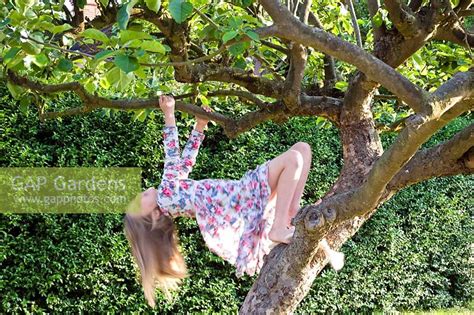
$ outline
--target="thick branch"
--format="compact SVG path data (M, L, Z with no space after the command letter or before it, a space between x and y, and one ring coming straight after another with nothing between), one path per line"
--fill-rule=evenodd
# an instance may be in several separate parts
M77 82L58 84L43 84L32 81L25 77L19 76L12 71L8 69L8 78L12 83L42 94L50 94L69 91L74 92L83 102L83 106L71 108L57 112L40 113L41 117L48 119L59 117L63 117L86 113L99 108L111 108L123 110L136 110L148 108L156 108L158 103L158 97L154 97L147 99L136 99L112 100L88 93L82 85ZM199 106L177 101L176 106L177 110L192 114L199 117L207 118L214 121L223 127L225 134L230 138L236 137L239 134L246 131L267 120L284 120L290 116L282 102L277 102L263 106L260 110L246 114L236 119L230 118L219 113L213 112L208 113ZM333 121L337 121L341 105L341 101L337 99L325 97L317 97L303 96L304 102L299 112L290 114L294 116L318 115L329 119ZM244 91L233 91L228 93L225 91L210 92L209 95L223 95L232 93L257 102L258 99L252 97Z
M467 72L461 72L457 73L449 80L438 88L430 97L429 104L430 102L430 109L424 119L434 119L438 118L446 112L453 105L462 100L471 98L474 94L474 68L472 68Z
M267 104L255 95L249 92L240 90L219 90L207 93L208 96L236 96L243 99L247 100L255 104L260 108L263 108L267 106Z
M398 0L386 0L384 3L386 8L389 13L391 20L394 24L398 31L405 37L410 37L417 36L421 31L421 26L419 21L415 15L414 15L409 6L405 5L402 1Z
M362 209L368 209L378 202L386 186L400 170L413 156L421 145L434 133L453 119L464 112L473 108L474 102L470 99L458 103L439 119L426 120L420 119L420 115L416 115L406 121L406 126L399 135L394 143L374 164L373 168L370 171L365 182L360 188L358 194L354 196Z
M209 81L217 81L238 84L253 93L263 95L277 99L281 98L284 93L284 85L278 81L272 80L249 73L241 69L224 66L216 63L209 63L205 64L196 65L189 69L190 71L189 75L185 78L181 78L181 82L191 83L195 83Z
M42 114L44 118L52 118L69 116L89 112L98 108L110 108L124 110L136 110L148 108L156 108L159 101L159 97L152 97L148 99L134 99L112 100L88 93L80 83L76 82L57 84L44 84L38 83L17 75L12 71L8 69L8 78L15 84L24 87L41 94L51 94L70 91L74 92L83 102L83 106L72 108L59 112L51 112ZM197 106L177 101L176 104L176 109L182 111L199 116L208 118L224 126L231 123L231 119L221 114L213 112L209 113Z
M298 43L291 42L289 53L290 65L285 82L285 90L286 92L283 98L283 101L286 107L291 111L295 111L300 105L300 100L301 88L304 76L304 72L306 67L307 55L306 47ZM299 0L294 3L295 8L293 8L301 22L306 24L307 23L312 0L303 0L302 5L299 5Z
M344 41L329 33L323 31L317 28L312 28L302 23L297 19L284 7L276 0L261 0L262 5L276 23L276 29L275 34L280 37L307 45L354 65L371 79L380 83L399 97L417 112L423 111L424 91L412 83L407 79L392 68L377 58L369 54L359 47L350 43Z
M435 39L442 40L446 40L462 46L468 48L474 48L474 34L470 33L466 33L465 30L460 27L459 24L456 24L452 27L439 27L434 38Z
M403 188L434 177L449 176L461 174L470 174L474 173L474 167L469 164L472 159L474 162L474 124L471 124L449 140L430 148L419 151L413 157L395 177L391 181L387 186L387 189L397 191ZM472 154L468 152L471 148Z
M307 55L305 47L303 45L296 43L291 43L290 54L290 68L287 75L285 82L285 93L283 99L283 101L288 108L292 111L295 111L300 105L300 101L301 87L304 75L306 64Z

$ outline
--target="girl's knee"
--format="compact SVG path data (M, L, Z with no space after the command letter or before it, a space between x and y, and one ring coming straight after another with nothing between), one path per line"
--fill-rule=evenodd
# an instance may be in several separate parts
M286 166L291 166L297 169L303 168L302 167L304 163L304 157L302 153L298 150L297 150L292 147L286 152L286 156L285 161Z
M311 160L312 153L311 150L311 146L306 142L297 142L289 149L294 150L295 150L299 152L304 160L306 161Z

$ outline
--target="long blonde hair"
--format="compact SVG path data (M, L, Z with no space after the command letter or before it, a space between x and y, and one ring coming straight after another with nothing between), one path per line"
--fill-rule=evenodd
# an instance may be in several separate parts
M161 215L158 220L153 220L151 215L145 216L133 216L126 212L124 219L124 231L130 245L134 259L140 270L140 279L144 292L145 297L149 305L154 308L156 304L155 299L155 290L157 286L165 295L169 300L171 297L170 290L177 289L182 279L188 276L186 264L178 248L178 239L173 219L165 215Z

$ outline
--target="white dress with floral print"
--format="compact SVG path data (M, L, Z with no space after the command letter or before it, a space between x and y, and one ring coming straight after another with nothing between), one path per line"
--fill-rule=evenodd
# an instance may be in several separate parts
M238 180L222 179L209 179L195 180L187 178L195 163L199 148L204 138L204 134L196 130L192 130L181 156L179 146L177 126L164 126L163 131L165 158L163 177L158 189L157 202L163 212L172 217L183 216L196 218L198 224L204 240L211 251L230 263L236 266L236 274L239 278L245 273L251 276L259 272L263 264L264 257L276 244L267 237L273 223L275 209L268 204L268 200L271 190L268 181L268 161L247 172Z

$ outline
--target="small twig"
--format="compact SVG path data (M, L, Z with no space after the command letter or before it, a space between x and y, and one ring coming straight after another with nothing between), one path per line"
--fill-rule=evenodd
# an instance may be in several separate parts
M361 37L360 29L357 22L357 18L355 10L353 5L352 0L345 0L347 6L348 6L351 17L352 22L355 33L356 39L358 46L362 48L363 46L362 40Z
M260 42L266 46L267 46L281 52L285 54L288 54L289 52L289 50L279 45L277 45L265 40L260 40Z
M210 18L205 14L201 12L198 8L194 8L194 9L198 14L200 17L207 21L217 29L219 30L220 29L219 25L218 25Z
M376 129L380 132L385 132L389 131L396 132L402 130L404 126L404 122L411 116L407 116L394 122L389 125L384 125L386 124L380 123L376 124Z
M374 96L374 99L388 100L393 99L400 99L395 95L388 95L382 94L378 94Z
M467 36L468 32L464 26L458 15L456 13L450 5L450 13L453 14L457 21L460 27L464 32L464 37L463 39L468 49L469 53L471 59L473 59L473 55L472 50L468 41L468 37Z

